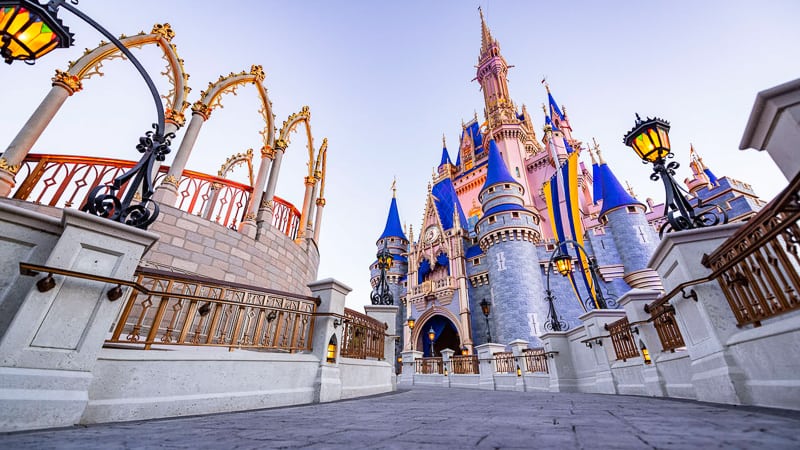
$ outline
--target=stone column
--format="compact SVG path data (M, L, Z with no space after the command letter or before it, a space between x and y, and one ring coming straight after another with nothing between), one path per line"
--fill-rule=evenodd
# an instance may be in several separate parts
M203 124L210 117L210 109L205 105L197 101L192 108L193 113L192 118L173 160L167 175L159 186L153 198L158 202L172 207L176 204L178 187L187 162Z
M528 349L529 342L520 339L510 342L509 345L515 358L516 365L515 372L518 367L522 372L522 376L518 376L515 383L514 391L524 392L526 390L524 378L524 374L528 371L525 359L523 356L523 350Z
M658 369L658 363L662 353L661 341L655 328L652 323L642 323L635 326L638 331L638 335L634 335L638 349L640 340L648 350L651 358L651 364L643 365L642 371L645 388L647 395L661 397L667 396L665 381ZM650 319L651 315L644 311L644 307L658 299L663 293L657 290L632 289L621 297L618 303L625 311L630 323L644 322Z
M320 359L320 365L315 383L314 402L329 402L341 399L342 389L341 376L338 362L343 339L342 334L344 326L335 324L342 319L336 316L343 316L346 296L352 289L340 282L331 278L312 282L308 284L313 296L320 297L320 303L316 311L323 314L328 313L332 315L318 315L315 320L312 347L312 353ZM333 335L337 344L336 357L336 363L327 363L327 347Z
M20 165L38 139L54 117L67 98L82 89L81 81L78 77L56 69L56 74L53 80L52 88L0 157L0 196L7 197L15 185L15 177Z
M455 351L447 348L440 352L442 356L443 363L443 372L444 376L442 382L442 387L450 387L450 381L452 373L452 368L450 362Z
M415 366L415 360L423 357L423 353L419 351L403 351L401 354L403 367L401 375L398 381L398 385L406 387L410 387L414 384Z
M602 339L603 345L594 345L590 348L585 349L587 354L592 354L596 363L595 382L595 388L594 392L598 393L617 394L617 389L616 384L611 371L611 362L616 361L616 354L612 344L610 338L600 338L600 336L608 335L608 331L604 329L606 324L612 323L625 317L625 310L620 310L603 309L601 310L592 310L579 317L585 327L587 338Z
M261 159L259 169L244 219L240 224L239 231L254 240L257 234L256 215L263 196L268 172L271 164L275 157L276 152L270 146L266 145L261 148Z
M324 206L326 205L326 199L321 197L316 200L316 215L314 223L314 232L313 237L315 242L319 243L319 239L321 227L322 214Z
M1 431L72 426L78 423L88 402L88 392L99 351L124 301L111 302L106 295L113 285L80 278L54 275L55 287L45 292L31 288L0 343L0 422ZM95 275L126 280L131 279L141 257L158 238L156 234L70 209L64 209L61 224L63 231L44 265ZM47 273L36 276L42 279Z
M495 384L494 380L495 370L495 366L493 358L494 353L505 351L505 344L487 343L475 347L479 361L479 369L480 373L479 386L480 389L489 390L495 390Z
M282 159L284 155L287 143L282 140L278 140L275 144L275 155L270 168L266 189L259 207L257 215L257 235L262 234L264 230L269 228L272 224L273 210L273 202L276 186L280 171Z
M734 357L727 348L726 343L732 335L738 331L736 320L717 281L685 288L686 294L693 290L699 301L678 295L670 301L675 308L675 314L691 359L692 382L698 400L720 403L735 404L750 403L745 374L735 361ZM701 255L712 253L743 224L737 223L671 233L667 233L649 263L662 277L667 293L680 283L705 277L711 272L701 264Z
M387 328L385 333L384 352L384 360L391 362L392 366L394 367L395 356L394 352L395 348L395 340L399 339L398 331L396 327L397 316L399 312L399 306L393 305L365 305L364 308L366 315L386 324Z
M315 214L316 202L319 193L320 179L318 176L315 176L315 181L309 203L308 212L306 219L306 227L305 238L313 238L314 234L314 224L312 218Z
M548 357L548 371L550 378L550 391L555 392L579 392L577 381L577 373L572 360L572 352L568 332L562 331L563 332L551 332L545 333L540 336L543 346ZM582 325L570 331L569 333L574 333L584 327Z
M308 176L304 178L304 183L306 187L300 221L298 233L298 239L307 235L307 226L313 189L316 184L316 178L312 176Z

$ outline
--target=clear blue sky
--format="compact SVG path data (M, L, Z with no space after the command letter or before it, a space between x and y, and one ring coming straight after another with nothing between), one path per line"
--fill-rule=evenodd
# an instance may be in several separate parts
M116 34L149 31L154 22L170 22L177 35L174 40L190 74L191 103L217 76L248 69L252 63L264 65L267 86L279 123L303 105L310 105L316 146L329 137L327 203L322 224L320 278L335 277L354 288L347 305L356 309L369 302L369 265L374 259L375 241L382 231L391 195L391 179L397 176L400 217L419 231L427 182L440 157L442 132L454 151L463 120L483 111L482 95L473 79L481 40L477 5L483 6L487 21L510 65L510 91L517 105L527 104L541 139L542 116L540 106L547 96L540 81L546 75L556 100L566 106L577 138L587 142L596 137L618 178L630 181L640 198L664 199L661 184L649 181L649 172L620 141L633 125L634 113L664 117L672 122L671 139L681 165L679 179L686 177L690 141L715 173L747 181L767 200L787 184L766 153L737 150L756 93L799 76L800 5L797 1L551 2L527 1L229 1L117 1L83 0L78 7ZM144 84L128 62L116 60L104 64L104 76L85 81L83 91L70 98L32 151L136 159L135 143L154 120L154 109ZM0 69L0 81L4 87L0 112L0 138L7 145L49 89L54 69L63 69L87 47L94 48L102 37L64 10L60 15L77 36L74 48L55 51L32 67L17 63ZM253 88L244 88L235 96L226 96L203 129L187 168L214 174L229 155L260 146L260 118ZM301 207L305 165L304 144L298 135L287 153L277 193ZM163 64L154 48L137 51L155 79ZM164 94L169 85L159 76L156 82ZM177 151L183 129L172 147Z

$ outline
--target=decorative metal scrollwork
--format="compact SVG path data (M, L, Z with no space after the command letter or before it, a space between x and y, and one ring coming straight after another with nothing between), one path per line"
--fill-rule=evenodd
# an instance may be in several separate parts
M171 152L169 146L175 135L171 132L164 136L149 130L140 140L136 148L143 156L135 166L119 177L110 185L100 185L91 190L85 205L80 209L94 215L112 220L142 229L145 229L154 222L159 213L158 204L151 199L153 194L152 171L156 161L164 161L167 154ZM140 190L140 198L139 203L134 203L138 187ZM121 199L120 194L130 182L130 188ZM153 128L158 130L158 124L153 124Z

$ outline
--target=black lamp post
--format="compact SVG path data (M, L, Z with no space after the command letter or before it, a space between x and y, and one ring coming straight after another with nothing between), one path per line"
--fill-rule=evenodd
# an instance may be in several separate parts
M727 222L727 215L724 210L715 205L710 208L697 212L681 192L682 190L674 178L675 170L681 165L673 160L667 164L666 160L674 157L670 147L669 134L670 123L660 118L648 118L643 122L637 112L635 126L623 138L625 145L630 146L642 160L645 164L652 163L654 172L650 177L654 182L661 178L666 190L665 213L667 221L659 231L660 235L670 231L679 231L716 225ZM721 217L714 212L715 209L719 211ZM698 207L701 206L698 198Z
M371 301L373 305L393 305L393 296L389 288L386 276L387 270L391 268L394 259L388 249L387 245L384 241L384 245L377 255L378 267L380 270L380 276L379 280L371 294Z
M435 339L435 332L432 327L431 327L428 333L428 336L430 341L431 357L434 357L435 355L434 343Z
M545 328L551 331L566 331L569 325L564 321L559 319L554 304L554 297L550 288L550 268L554 266L557 272L563 276L568 276L573 269L572 258L564 249L568 244L574 246L579 252L583 252L587 259L593 290L593 296L586 300L585 304L587 308L606 309L617 306L613 299L605 297L599 284L599 279L597 262L595 257L588 255L584 247L574 240L566 240L557 243L556 248L551 255L550 262L547 268L547 279L546 298L549 308L548 319L545 323Z
M412 317L408 319L407 320L407 324L409 328L410 332L410 350L413 351L413 331L415 323L415 319Z
M491 307L491 303L484 298L479 304L486 321L488 340L487 342L492 343L492 337L490 327L489 318Z
M147 84L156 106L157 123L153 124L154 131L148 131L139 140L137 150L143 154L140 160L133 168L114 180L111 185L99 185L90 192L86 203L81 209L95 215L144 229L154 222L159 212L159 207L151 198L153 191L151 175L155 161L164 161L166 154L170 153L170 140L175 134L165 132L165 118L160 96L151 78L133 54L111 33L75 7L77 0L51 0L44 6L33 0L0 0L0 53L7 63L19 60L31 64L55 48L69 48L73 42L73 36L57 16L59 7L63 7L90 25L106 37L136 68ZM136 194L136 187L141 187L141 202L133 204ZM127 186L133 186L122 195L121 190Z

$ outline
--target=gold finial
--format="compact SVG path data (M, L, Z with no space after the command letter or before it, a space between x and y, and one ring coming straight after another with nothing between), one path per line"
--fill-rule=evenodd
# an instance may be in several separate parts
M163 24L154 24L150 34L156 34L162 36L166 40L171 42L175 35L175 32L171 28L171 26L168 22Z
M391 189L393 193L393 198L396 198L396 177L394 177L393 180L391 187Z
M594 143L594 149L597 155L599 162L600 166L601 165L607 164L606 163L602 155L599 144L593 139Z

